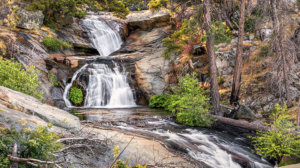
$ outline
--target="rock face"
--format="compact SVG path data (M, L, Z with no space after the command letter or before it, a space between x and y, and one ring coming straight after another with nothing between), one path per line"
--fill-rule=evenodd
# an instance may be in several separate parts
M160 94L164 91L167 86L167 81L168 77L167 73L169 70L169 61L165 60L161 56L164 48L163 47L161 41L164 37L166 37L169 31L169 27L164 27L160 28L155 28L150 31L146 31L142 30L131 34L128 38L123 48L119 51L118 55L113 56L113 58L118 59L131 59L134 63L135 74L133 78L137 83L138 89L142 91L142 94L146 96L146 99L149 99L152 95Z
M26 29L30 30L34 29L38 29L42 26L43 22L44 16L42 12L42 11L33 12L24 10L21 10L19 13L20 17L20 21L17 27Z
M0 105L3 114L4 112L6 118L10 118L14 121L18 121L24 118L28 120L33 119L32 123L34 123L35 119L38 118L37 126L38 123L47 122L51 123L55 126L60 127L66 129L73 129L78 130L80 127L80 123L78 118L72 115L67 112L51 106L43 104L36 99L32 97L22 93L0 86Z
M166 10L154 11L154 12L150 10L146 10L142 11L138 11L132 12L127 16L128 27L130 31L132 31L136 29L143 29L141 30L149 29L157 27L161 27L169 25L170 21L170 15Z

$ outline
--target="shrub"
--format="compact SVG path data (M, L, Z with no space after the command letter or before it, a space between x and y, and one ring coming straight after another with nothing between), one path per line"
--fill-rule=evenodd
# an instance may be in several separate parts
M14 90L19 91L34 97L40 100L44 99L43 98L43 92L38 89L41 85L40 81L38 79L38 70L33 66L23 68L23 64L0 58L0 85Z
M167 93L165 97L161 95L156 96L151 98L150 102L156 107L164 107L164 109L170 112L176 113L176 118L178 122L190 126L199 126L206 127L211 126L214 120L209 114L209 110L211 106L210 103L210 99L205 95L209 92L202 88L195 75L187 75L181 78L179 82L178 87L172 89L172 93Z
M24 128L20 131L15 130L14 128L10 129L6 128L4 129L0 129L0 168L9 168L11 165L11 163L7 157L7 155L12 153L14 143L18 143L18 157L23 158L32 158L47 161L54 158L54 152L62 148L63 145L57 141L60 137L55 133L48 131L51 127L50 125L46 127L39 126L34 131L29 128ZM19 167L24 168L28 168L31 166L24 165L20 162Z
M43 43L47 49L52 51L56 51L60 49L63 49L72 48L72 45L68 44L68 43L56 38L50 37L46 37L43 39Z
M128 7L126 7L124 3L122 1L116 0L112 0L108 6L111 11L113 11L113 14L118 17L121 18L125 19L127 15L128 15L130 11Z
M271 130L266 132L264 131L257 131L257 137L250 137L255 147L255 152L261 155L265 158L271 159L275 159L278 164L279 164L284 156L295 156L300 157L300 135L294 130L296 129L292 122L287 118L288 111L286 106L281 107L280 105L276 104L270 118L274 121L270 124L266 124L271 127Z
M154 96L153 96L150 98L149 105L151 108L163 108L165 107L166 97L163 95L156 95Z
M166 7L168 2L168 0L150 0L150 1L148 5L149 9L154 10L158 10L163 7Z
M72 87L69 94L69 100L76 105L80 105L83 101L83 95L82 90L76 87Z

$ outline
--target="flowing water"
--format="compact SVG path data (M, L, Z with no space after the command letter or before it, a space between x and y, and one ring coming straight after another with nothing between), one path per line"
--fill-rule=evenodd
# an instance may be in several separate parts
M123 66L121 71L121 66L115 63L113 68L112 68L105 64L93 63L89 65L87 64L81 68L74 74L70 83L66 86L63 97L67 107L73 107L71 102L68 99L69 90L73 85L74 81L78 79L83 73L88 73L88 85L86 89L85 87L86 92L84 104L84 107L95 108L125 108L132 107L136 106L132 91L128 83L126 70ZM84 29L88 32L90 39L93 45L98 51L100 55L99 57L103 57L108 56L112 53L120 49L123 42L120 36L117 31L116 31L107 24L105 20L103 20L98 16L89 16L81 22Z
M245 136L242 136L243 133L236 132L235 128L223 129L227 127L227 126L216 129L197 128L191 127L186 127L176 123L175 121L166 114L153 111L147 108L134 108L130 109L112 109L108 111L106 110L84 110L83 113L87 112L86 119L87 121L109 129L113 128L127 133L130 132L147 137L153 138L160 141L169 147L174 149L178 152L180 152L184 155L187 155L195 161L193 162L200 162L201 167L222 168L272 168L272 165L251 152L250 144Z
M91 15L82 21L82 26L88 33L90 39L93 45L98 51L101 57L102 56L108 56L112 53L120 49L123 43L121 37L118 32L114 30L107 24L105 20L101 19L99 16L95 16Z
M132 107L136 106L135 99L134 101L133 93L127 81L127 74L124 67L122 72L117 64L113 64L116 66L112 69L107 66L109 65L101 64L93 64L92 67L87 69L89 72L89 84L86 91L87 91L86 97L84 105L86 107L97 107L102 108L100 107L111 108L125 108Z

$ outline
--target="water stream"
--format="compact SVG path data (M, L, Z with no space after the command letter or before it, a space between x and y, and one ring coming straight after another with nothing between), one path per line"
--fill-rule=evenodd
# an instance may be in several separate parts
M86 89L85 87L86 92L84 104L84 107L93 108L125 108L132 107L136 106L132 91L128 83L126 70L118 64L114 62L114 67L109 67L108 65L99 63L91 63L90 65L86 64L76 72L74 74L70 83L66 86L63 97L67 107L73 107L72 103L68 99L69 90L73 85L74 81L79 79L82 74L88 72L88 85ZM117 31L116 31L107 24L105 20L102 19L98 16L91 15L84 19L81 24L88 33L91 41L93 45L98 51L100 55L99 57L103 57L108 56L115 51L119 50L123 42L120 36Z
M245 136L238 135L242 133L235 133L234 127L227 130L223 128L217 130L213 129L200 128L186 127L176 123L174 120L164 113L160 113L147 108L133 108L131 109L112 109L103 113L103 110L83 110L87 112L86 119L95 124L108 128L114 128L126 133L130 132L159 140L164 144L173 149L186 155L186 154L196 162L207 165L204 167L219 168L270 168L275 167L251 152L250 144Z

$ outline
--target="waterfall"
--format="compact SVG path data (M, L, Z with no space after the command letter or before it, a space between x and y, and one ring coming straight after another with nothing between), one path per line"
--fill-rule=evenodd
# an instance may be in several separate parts
M66 86L63 97L67 107L72 107L71 103L68 99L68 95L69 91L72 86L74 81L79 78L79 75L84 72L88 72L88 85L86 89L85 101L84 102L84 107L93 108L123 108L136 106L132 91L128 83L127 78L127 74L124 67L120 70L121 69L120 65L114 63L114 67L112 68L105 64L97 63L90 64L86 64L76 72L74 74L70 83ZM112 53L120 49L123 42L118 32L114 30L108 25L106 21L102 19L98 16L89 16L83 20L81 24L83 28L87 31L90 39L93 45L98 51L101 56L108 56Z
M122 72L120 72L120 67L116 64L113 65L116 66L112 69L105 64L94 64L88 69L89 74L90 72L89 78L89 82L85 102L85 107L97 107L116 108L120 108L136 106L132 91L127 81L127 74L124 68Z
M120 49L123 42L122 41L121 37L118 32L114 31L106 22L106 21L96 16L90 16L88 17L82 21L82 26L88 33L90 39L93 45L98 51L101 57L102 56L108 56L112 53Z

